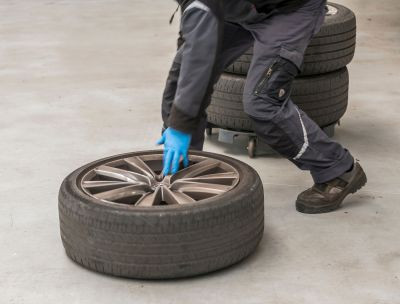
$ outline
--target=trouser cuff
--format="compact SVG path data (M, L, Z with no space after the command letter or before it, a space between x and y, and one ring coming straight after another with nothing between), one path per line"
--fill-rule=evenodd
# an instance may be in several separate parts
M346 154L345 155L342 159L338 161L332 166L326 169L316 172L311 172L311 174L315 183L325 183L334 179L340 176L350 169L354 162L354 159L350 153L346 150Z

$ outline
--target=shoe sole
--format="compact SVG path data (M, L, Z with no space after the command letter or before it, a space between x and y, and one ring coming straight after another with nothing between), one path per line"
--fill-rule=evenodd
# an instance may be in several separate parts
M357 162L356 165L358 167L358 171L354 178L344 190L342 195L335 204L333 204L321 207L315 207L307 205L306 202L297 199L296 204L296 209L298 212L310 214L326 213L334 211L338 209L341 205L345 198L350 194L354 194L364 186L365 186L367 182L367 178L365 173L360 165Z

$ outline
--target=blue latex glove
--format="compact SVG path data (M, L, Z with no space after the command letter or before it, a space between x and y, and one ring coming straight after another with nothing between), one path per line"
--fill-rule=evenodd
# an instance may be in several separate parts
M191 140L191 135L181 132L169 127L164 132L161 138L157 143L159 145L163 144L164 146L163 172L163 175L167 175L170 173L175 174L179 169L179 165L180 159L182 156L184 166L187 167L189 163L188 156L188 152Z

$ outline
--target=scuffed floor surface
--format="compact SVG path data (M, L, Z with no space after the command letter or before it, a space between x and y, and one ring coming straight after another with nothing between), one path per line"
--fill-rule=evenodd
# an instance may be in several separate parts
M362 191L348 198L343 208L334 213L312 216L297 213L294 208L295 196L312 183L309 175L296 169L291 163L278 157L262 156L253 160L248 159L242 140L237 147L219 144L214 136L207 140L206 150L229 154L247 162L257 169L265 185L266 223L265 236L257 252L245 262L226 270L197 278L175 281L138 281L113 278L87 271L70 261L64 253L58 230L57 196L60 183L69 172L81 165L104 156L130 151L154 148L160 132L159 102L168 69L173 56L178 22L168 26L169 17L176 7L172 0L62 1L0 1L0 219L0 303L192 303L258 303L391 304L400 303L400 119L400 35L400 1L350 0L339 1L356 11L358 18L358 43L356 56L350 67L351 84L350 105L335 138L349 148L362 163L368 175L369 183Z

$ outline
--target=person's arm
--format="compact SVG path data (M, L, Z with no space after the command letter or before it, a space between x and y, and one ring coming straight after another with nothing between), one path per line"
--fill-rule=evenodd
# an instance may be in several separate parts
M184 167L188 165L188 151L191 139L191 134L198 128L199 117L205 106L207 94L212 87L216 72L217 58L220 46L221 39L222 23L217 0L199 0L197 1L191 1L185 8L181 20L181 31L184 42L179 51L181 62L179 77L176 92L167 123L167 127L158 143L164 145L164 160L163 175L171 174L178 172L180 159L183 158Z
M179 131L187 133L191 133L196 129L198 122L198 117L207 92L212 84L216 65L219 47L222 23L219 16L216 15L213 3L218 1L192 1L184 10L181 20L181 30L184 43L181 47L181 65L179 78L175 97L167 124L168 126Z

